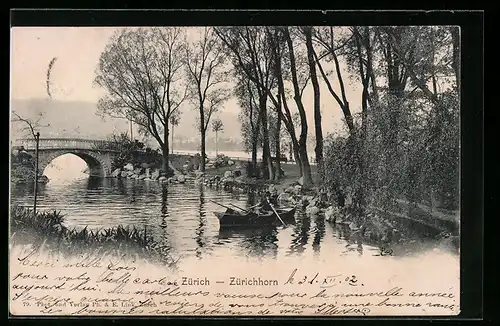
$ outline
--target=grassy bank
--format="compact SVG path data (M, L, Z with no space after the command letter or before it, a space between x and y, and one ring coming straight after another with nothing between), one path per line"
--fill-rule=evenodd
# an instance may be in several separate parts
M68 228L64 225L64 217L60 212L54 211L38 212L34 215L32 211L23 207L13 206L10 212L10 236L12 245L19 244L43 245L51 251L69 255L79 254L83 252L89 252L112 253L119 256L123 254L136 254L151 262L159 262L170 267L175 267L177 261L170 256L169 252L170 248L155 241L152 236L148 235L147 229L140 230L134 227L124 227L120 225L116 227L96 230L89 230L87 226L82 229Z

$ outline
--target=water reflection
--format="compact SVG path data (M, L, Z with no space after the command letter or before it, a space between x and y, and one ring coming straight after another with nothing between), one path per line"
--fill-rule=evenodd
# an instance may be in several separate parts
M317 256L318 252L319 253L321 245L321 241L323 238L325 234L325 219L318 216L314 219L315 224L312 230L314 234L314 235L312 246L313 250Z
M257 204L258 197L257 199L257 193L253 191L249 191L247 194L247 198L246 202L247 206L245 207L250 207L256 204Z
M278 229L275 227L264 227L266 228L244 229L220 229L218 239L230 239L237 238L241 239L241 247L236 250L241 251L237 254L239 255L250 257L250 256L257 257L269 257L276 258L278 251L278 237L277 239Z
M289 254L294 253L302 253L306 248L307 243L309 239L309 234L311 226L311 219L305 215L303 211L297 211L296 221L295 225L293 229L292 241L288 252Z
M160 227L164 230L167 226L167 220L169 215L168 206L168 187L163 187L162 190L162 194L161 213L161 218Z
M200 184L163 184L139 180L90 178L60 182L51 182L40 186L38 205L40 210L59 210L65 217L65 222L68 227L95 229L120 226L133 226L142 230L147 226L148 232L157 242L172 248L174 254L201 259L208 257L234 257L255 256L265 258L278 257L280 252L287 256L292 254L329 259L333 253L339 255L377 255L380 251L378 242L362 238L362 233L350 230L348 226L336 225L326 222L320 217L306 217L303 211L298 210L296 214L296 223L292 225L252 230L219 230L219 223L213 212L222 210L213 200L224 205L233 204L240 207L248 207L254 205L258 199L255 192L232 194L226 191L207 188ZM31 207L33 200L33 185L20 185L12 188L12 203ZM406 255L424 250L430 250L436 246L434 242L427 240L419 240L412 243L406 243L403 249L394 246L394 255Z
M199 193L199 208L198 210L199 222L198 226L196 230L196 242L197 246L196 251L196 257L200 259L202 258L203 250L206 244L206 237L204 236L206 224L206 218L205 199L205 195L204 186L201 184L198 185Z
M109 179L97 178L93 177L89 177L87 180L87 189L90 190L97 190L103 188L105 184L103 184L107 181L108 185L110 183Z

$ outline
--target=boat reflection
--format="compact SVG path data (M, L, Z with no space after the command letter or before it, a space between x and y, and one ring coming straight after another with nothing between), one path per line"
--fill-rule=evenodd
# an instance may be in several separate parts
M260 228L246 229L223 228L219 229L219 234L218 236L219 240L226 240L236 238L242 239L240 243L246 256L269 257L276 257L278 248L278 237L277 239L278 229L274 226Z

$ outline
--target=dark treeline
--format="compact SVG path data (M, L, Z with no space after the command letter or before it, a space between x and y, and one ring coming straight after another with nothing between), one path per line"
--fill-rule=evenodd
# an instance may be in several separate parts
M252 153L252 166L257 167L257 152L262 152L265 179L276 180L280 178L280 162L272 158L291 151L300 171L304 188L312 188L313 180L307 146L309 135L313 135L315 156L318 166L320 185L333 197L351 195L360 216L369 205L390 205L397 200L441 206L450 209L458 208L460 48L459 29L444 26L390 27L285 27L236 26L232 27L183 28L177 27L124 29L116 32L101 55L95 82L107 91L98 104L102 113L114 116L126 117L140 126L141 132L155 138L163 154L163 170L168 174L169 136L179 119L181 110L197 110L201 153L205 156L206 134L218 109L231 97L237 98L245 148ZM336 110L343 115L344 130L336 132L322 122L322 115L334 115ZM309 125L306 112L313 115L313 125ZM312 98L304 96L306 89L312 90Z

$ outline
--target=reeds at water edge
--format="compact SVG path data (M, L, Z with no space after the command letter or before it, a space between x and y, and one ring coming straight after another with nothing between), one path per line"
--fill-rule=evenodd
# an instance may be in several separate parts
M80 229L76 228L69 228L64 225L64 216L58 211L45 211L34 214L32 210L19 206L12 206L10 210L10 231L11 245L16 243L23 244L30 243L34 245L44 244L49 250L71 256L86 252L114 254L120 256L124 254L138 254L144 259L150 262L160 263L174 269L179 261L170 255L170 247L160 243L147 233L147 229L141 230L134 226L119 226L94 230L90 229L86 226Z

